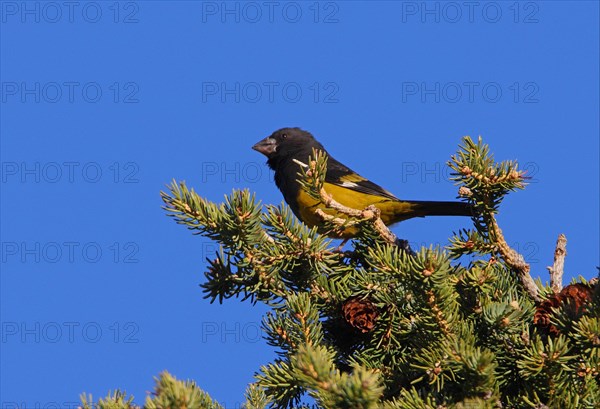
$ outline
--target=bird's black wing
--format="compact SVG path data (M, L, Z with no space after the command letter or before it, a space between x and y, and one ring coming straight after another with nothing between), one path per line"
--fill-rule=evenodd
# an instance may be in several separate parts
M388 191L380 186L361 176L330 156L328 157L327 172L325 182L366 194L378 196L394 200L398 200L398 198Z

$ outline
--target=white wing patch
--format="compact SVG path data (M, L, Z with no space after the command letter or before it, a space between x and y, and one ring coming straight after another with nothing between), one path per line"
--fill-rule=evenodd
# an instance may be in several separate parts
M340 185L340 186L348 188L357 188L358 186L355 182L343 181Z
M306 168L310 167L306 164L296 159L292 159L295 163L305 168Z

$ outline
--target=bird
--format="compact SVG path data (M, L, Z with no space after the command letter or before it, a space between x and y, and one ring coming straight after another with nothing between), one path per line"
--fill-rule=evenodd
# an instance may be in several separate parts
M325 190L336 201L342 205L353 209L362 210L372 205L379 209L381 220L387 226L415 217L434 216L472 216L472 207L466 202L401 200L387 190L358 174L331 156L310 132L294 127L288 127L277 130L251 147L266 156L268 167L274 171L274 179L285 200L297 218L310 227L316 227L319 232L333 238L349 239L355 237L359 230L354 225L341 230L325 230L323 218L314 212L320 208L327 214L337 217L348 218L333 209L329 208L321 201L313 198L302 188L298 180L301 163L306 165L313 154L313 148L326 154L328 159L325 178L323 186Z

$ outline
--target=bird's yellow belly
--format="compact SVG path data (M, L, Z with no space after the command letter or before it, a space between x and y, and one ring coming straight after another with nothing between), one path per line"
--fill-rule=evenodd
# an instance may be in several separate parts
M409 203L373 195L355 192L349 189L331 184L325 183L325 190L332 195L333 199L344 206L358 210L362 210L371 205L373 205L381 211L381 219L387 226L397 222L411 217L412 209L412 205ZM345 219L349 217L326 206L319 200L316 200L303 190L299 191L298 198L299 210L298 208L299 217L304 223L310 227L317 226L322 226L323 222L320 216L315 213L316 209L320 209L325 213L332 216ZM330 236L345 238L354 237L357 233L357 228L353 227L348 227L340 235L334 235L329 232ZM319 230L323 233L323 229Z

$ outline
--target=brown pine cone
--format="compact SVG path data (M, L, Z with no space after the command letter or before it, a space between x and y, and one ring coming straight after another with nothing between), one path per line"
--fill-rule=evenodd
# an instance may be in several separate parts
M363 333L369 332L374 328L375 322L379 314L375 305L367 299L362 299L358 297L352 297L345 301L342 307L344 318L351 326Z
M534 315L534 324L540 328L545 329L552 335L558 335L560 332L558 328L551 324L550 320L553 313L553 309L561 306L568 302L571 309L574 315L579 315L585 310L586 306L591 300L593 295L594 287L580 283L576 283L567 286L562 289L560 293L551 295L537 307L537 311Z

